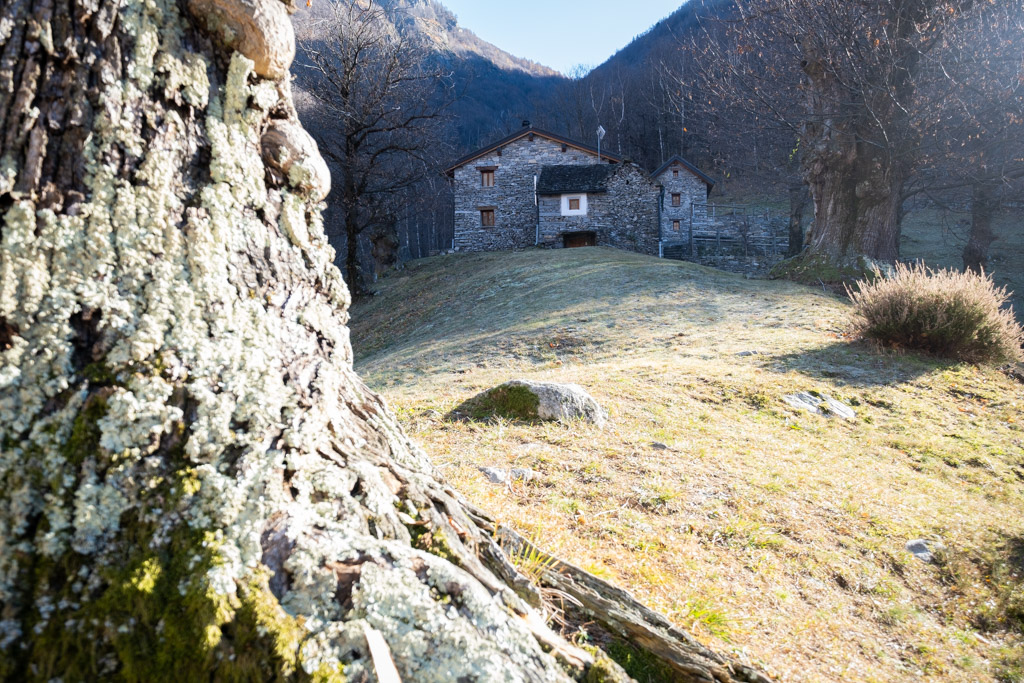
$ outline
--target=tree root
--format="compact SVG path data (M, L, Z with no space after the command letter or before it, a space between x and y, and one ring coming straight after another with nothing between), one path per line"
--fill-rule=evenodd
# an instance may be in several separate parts
M667 619L646 607L627 592L541 550L512 529L497 524L482 512L466 504L466 508L477 527L491 534L486 546L481 549L482 560L494 573L506 580L528 603L537 604L540 599L539 590L510 563L507 554L536 557L540 587L554 589L565 596L569 604L567 611L579 611L587 620L597 622L609 633L648 653L671 669L676 680L697 683L771 683L766 675L749 666L727 658L704 647L691 636L672 625Z

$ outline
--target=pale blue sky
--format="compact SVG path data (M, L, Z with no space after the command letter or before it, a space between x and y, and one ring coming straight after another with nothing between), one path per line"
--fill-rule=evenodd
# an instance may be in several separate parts
M461 26L471 30L485 40L518 57L527 58L565 73L578 64L595 67L626 45L636 36L679 8L686 0L441 0L443 4L457 15Z

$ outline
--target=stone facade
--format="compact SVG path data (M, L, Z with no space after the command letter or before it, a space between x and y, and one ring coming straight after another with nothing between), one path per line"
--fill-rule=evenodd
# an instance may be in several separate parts
M535 199L535 184L544 165L597 163L597 155L558 142L543 136L527 134L503 146L453 169L455 194L455 230L454 247L456 251L471 252L510 250L533 246L537 243L538 209ZM482 172L489 169L494 171L494 187L483 187ZM494 209L494 226L483 226L481 211Z
M620 166L607 178L605 192L544 194L539 197L539 221L540 245L550 247L562 247L567 234L594 233L595 244L653 255L659 255L659 199L661 190L646 173L636 165L625 163ZM563 194L571 196L586 195L586 215L563 215Z
M686 239L691 216L691 206L706 204L711 183L710 179L697 171L687 162L679 157L674 157L654 173L654 180L664 188L663 202L661 216L662 239L667 242L672 242ZM679 195L679 206L674 206L673 195Z
M609 154L602 154L580 143L528 127L522 131L462 159L448 171L454 186L454 250L462 252L500 251L542 246L555 248L583 243L614 247L659 256L662 241L674 239L688 223L691 204L705 202L712 180L684 160L676 156L652 177L641 168ZM614 170L602 175L600 188L590 186L537 192L544 169L565 169L599 164L614 165ZM581 198L578 211L567 210L568 195ZM680 206L672 206L671 195L680 194ZM673 224L678 219L681 229L673 235Z

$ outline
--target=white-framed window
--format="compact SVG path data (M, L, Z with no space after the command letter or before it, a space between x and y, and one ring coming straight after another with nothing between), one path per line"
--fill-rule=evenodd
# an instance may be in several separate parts
M588 208L587 194L573 194L571 195L561 195L561 216L586 216Z

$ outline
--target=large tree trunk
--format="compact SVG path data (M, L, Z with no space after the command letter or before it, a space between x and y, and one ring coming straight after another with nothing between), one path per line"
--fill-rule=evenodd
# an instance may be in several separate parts
M805 251L789 266L798 279L833 281L864 274L866 260L895 262L899 254L899 210L905 176L902 162L894 157L893 151L869 142L885 138L881 130L862 105L842 105L846 92L822 57L809 50L804 63L811 116L805 125L801 151L802 166L814 209L814 216ZM903 116L892 112L891 118Z
M935 0L898 0L876 6L879 30L884 34L885 43L878 40L862 47L873 55L861 59L856 66L863 73L847 73L839 64L844 60L842 46L828 45L823 49L814 35L803 35L801 48L809 115L804 126L801 153L803 171L814 205L814 220L805 252L777 271L807 281L836 281L863 276L882 263L894 263L899 257L903 189L916 146L907 108L915 89L915 78L922 55L914 40L919 24L933 12Z
M840 134L841 140L836 140L833 133L827 133L828 141L821 144L808 169L809 182L815 213L808 247L808 258L821 260L841 270L846 267L856 268L858 259L866 258L875 261L893 262L898 258L900 231L899 217L904 174L886 154L869 144L856 141L856 136Z
M346 138L345 161L345 167L343 176L342 199L342 205L344 213L346 244L345 273L349 290L357 296L363 292L365 284L362 274L359 252L360 243L363 227L360 220L359 193L356 187L355 175L352 168L356 163L355 159L356 151Z
M800 254L804 248L804 214L810 199L810 195L806 184L801 181L795 181L790 184L789 188L790 210L790 217L788 229L789 238L787 256L794 257Z
M969 270L980 274L987 266L991 244L997 239L992 229L992 223L998 204L995 185L978 182L973 186L971 212L971 225L969 239L963 250L963 260L965 270Z
M284 4L271 0L163 0L12 0L3 5L0 66L0 208L3 212L0 289L0 676L6 680L271 680L297 678L368 680L392 658L405 681L494 680L553 681L606 673L615 681L624 674L599 655L578 650L549 630L526 598L537 594L508 564L481 517L470 512L352 371L346 312L349 297L322 231L318 201L327 194L324 166L294 117L287 72L294 46ZM762 680L761 675L706 652L645 612L616 613L591 597L588 612L667 660L685 680Z

